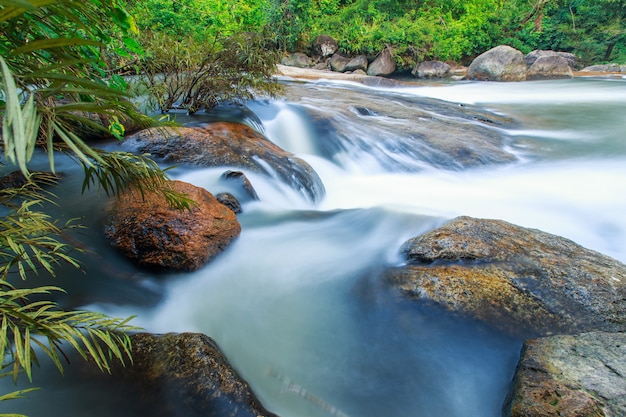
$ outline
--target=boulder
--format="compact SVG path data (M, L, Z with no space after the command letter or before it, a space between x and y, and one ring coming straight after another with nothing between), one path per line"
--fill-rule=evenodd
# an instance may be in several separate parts
M368 67L368 61L367 56L363 55L359 55L351 59L345 67L345 71L355 71L362 70L360 71L366 71ZM363 72L364 76L367 73Z
M621 65L613 63L611 64L594 65L586 67L581 70L583 72L595 72L618 73L626 73L626 65Z
M343 56L340 54L336 53L331 57L330 64L330 68L332 71L339 72L344 72L346 71L346 67L351 60L351 59Z
M305 54L297 52L286 56L281 59L281 64L283 65L301 68L306 68L311 67L312 63L312 59Z
M338 49L338 44L335 39L328 35L320 35L313 41L312 47L313 53L317 56L324 58L332 55L336 53Z
M243 124L228 122L217 122L204 125L200 127L156 128L147 129L129 137L121 145L134 152L148 153L167 162L183 163L204 166L223 166L247 169L273 177L279 178L310 200L317 201L325 194L323 183L311 166L301 159L275 145L258 132Z
M566 52L560 52L548 50L535 50L525 55L524 60L528 68L532 67L536 60L540 58L540 57L557 56L564 58L567 62L569 67L573 70L577 69L578 63L577 58L574 54Z
M495 327L524 337L564 333L573 334L584 331L626 331L626 264L581 246L567 239L537 230L520 227L503 221L459 217L430 232L410 240L404 246L407 262L405 266L391 269L386 275L387 282L399 289L404 296L424 302L432 302L457 313L487 322Z
M392 49L390 47L386 47L374 60L367 69L366 74L372 76L383 76L392 74L396 69L396 63L393 57Z
M228 170L221 175L220 180L227 184L236 186L239 189L235 193L240 201L244 201L259 200L258 194L249 180L244 173L240 171L236 171Z
M104 232L111 245L127 257L141 266L153 269L192 271L198 269L221 252L240 234L241 228L233 211L218 202L214 196L204 189L179 181L168 181L165 186L171 191L185 194L194 202L189 210L172 208L161 191L130 189L124 192L112 201L104 228Z
M133 364L122 367L118 365L112 370L118 384L124 384L127 395L135 395L144 408L141 414L156 417L277 417L265 409L246 382L241 378L229 363L214 340L202 334L189 333L157 335L142 333L131 335Z
M418 78L442 78L446 77L449 73L451 69L450 65L440 61L424 61L415 66L412 72L412 74Z
M480 55L473 60L468 69L467 78L471 79L489 81L521 81L526 79L526 74L527 68L523 54L519 51L507 45L500 45Z
M215 195L217 201L224 205L230 209L236 214L242 213L242 208L240 203L235 196L229 193L223 192Z
M626 333L612 333L594 332L573 336L554 336L527 341L524 345L513 384L505 405L505 417L585 417L626 416Z
M557 55L552 55L548 56L542 56L537 59L528 70L527 75L527 80L555 79L566 78L572 78L573 74L572 70L567 61L564 57Z

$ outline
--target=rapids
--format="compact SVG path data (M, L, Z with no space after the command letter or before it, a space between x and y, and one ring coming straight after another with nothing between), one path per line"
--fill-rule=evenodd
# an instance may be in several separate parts
M270 140L313 165L325 185L326 197L315 206L295 191L264 176L246 172L262 200L246 203L240 217L243 233L227 251L197 273L154 275L139 271L108 248L99 231L106 200L92 191L80 199L80 181L62 186L60 215L67 218L84 216L90 231L76 236L94 252L84 258L84 273L65 268L57 279L48 281L69 290L62 302L73 307L84 306L116 316L138 315L133 323L155 333L191 331L211 335L267 408L283 417L499 417L523 341L498 333L482 324L450 316L436 309L399 301L375 280L382 267L403 263L399 250L404 241L459 215L500 219L567 237L584 246L626 262L626 80L579 78L570 80L511 83L461 82L384 89L324 80L304 83L284 80L288 92L284 99L252 101L240 119L264 132ZM35 385L45 389L27 395L29 399L0 403L0 409L36 416L138 416L131 399L107 387L86 381L71 372L63 379L45 361L35 375ZM476 160L460 163L435 144L446 127L452 132L481 131L490 146ZM218 179L225 169L177 167L170 176L217 192L228 191ZM180 121L193 124L204 121L200 115ZM63 169L73 170L69 161L61 161ZM12 389L7 377L2 389ZM476 145L465 142L469 153Z

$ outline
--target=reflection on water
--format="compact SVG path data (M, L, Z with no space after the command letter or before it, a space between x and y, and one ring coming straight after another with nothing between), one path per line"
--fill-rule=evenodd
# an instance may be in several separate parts
M522 341L509 338L481 324L448 315L435 307L404 302L378 285L378 273L387 266L403 263L398 249L405 240L425 232L458 215L498 218L568 237L581 244L626 262L626 217L626 152L623 120L626 82L583 80L533 83L455 83L444 87L411 89L400 92L376 90L378 101L419 102L419 95L445 99L451 103L468 103L498 112L500 118L516 121L487 127L491 133L504 136L516 154L516 162L472 168L462 171L437 168L423 162L413 171L393 172L378 163L362 170L360 166L378 158L374 148L329 159L322 150L312 113L355 106L350 87L342 86L340 95L326 84L314 85L328 100L308 97L305 103L256 103L251 105L268 136L312 165L323 179L328 196L316 207L285 186L247 172L262 200L244 204L242 234L228 250L206 267L192 274L151 275L140 273L108 248L99 233L104 201L93 198L83 205L61 206L63 216L91 215L93 234L80 234L80 239L102 257L95 261L85 258L85 274L64 269L60 284L69 290L68 305L83 303L116 316L139 315L135 323L153 332L196 331L212 336L269 409L284 417L331 416L499 417ZM51 378L44 392L29 394L29 401L0 404L0 411L21 411L33 416L104 415L132 416L141 414L119 397L92 407L87 400L94 395L106 395L103 388L70 378ZM174 169L173 176L216 192L229 191L218 180L222 169ZM360 117L376 120L377 114L349 111L355 118L346 118L343 129L366 137L369 131L358 127ZM66 198L76 201L80 183L65 187ZM398 116L391 124L403 129L416 121ZM54 372L45 365L40 378ZM444 115L448 123L455 120L451 113ZM367 89L359 88L360 101Z

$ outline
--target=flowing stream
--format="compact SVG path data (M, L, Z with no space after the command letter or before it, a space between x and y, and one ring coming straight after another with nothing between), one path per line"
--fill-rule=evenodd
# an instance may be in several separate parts
M155 333L192 331L205 333L215 339L242 377L247 380L266 408L283 417L499 417L523 341L497 332L482 324L453 317L437 309L402 301L377 283L377 273L386 266L402 264L401 243L460 215L500 219L567 237L584 246L626 262L626 79L579 78L570 80L514 83L461 83L414 85L393 89L371 88L355 84L323 81L304 83L286 81L286 99L251 102L245 120L265 132L269 139L313 165L325 185L326 196L316 205L289 187L254 173L246 173L262 200L246 203L240 216L242 234L222 255L196 273L156 275L138 271L106 245L100 232L105 200L94 192L79 200L80 182L69 177L63 187L61 214L67 218L85 216L88 228L77 237L94 252L84 257L84 273L67 268L49 282L69 290L61 301L69 306L96 309L119 317L137 314L133 323ZM138 416L130 398L69 374L61 379L44 359L33 384L45 389L29 394L27 399L0 403L0 409L37 416ZM429 137L428 129L445 137L444 124L460 131L477 128L499 139L499 149L492 149L477 163L462 163L431 143L411 149L412 137ZM170 176L217 192L226 191L219 178L224 169L177 167ZM62 169L73 170L69 161L59 160ZM6 377L2 389L12 389Z

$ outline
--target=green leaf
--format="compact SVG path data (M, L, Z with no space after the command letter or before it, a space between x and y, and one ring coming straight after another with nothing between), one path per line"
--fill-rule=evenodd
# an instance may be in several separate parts
M41 39L30 42L25 45L15 49L11 53L11 55L16 55L28 53L36 50L40 50L54 48L72 47L82 45L100 46L102 43L86 39L76 38L55 38L51 39Z

